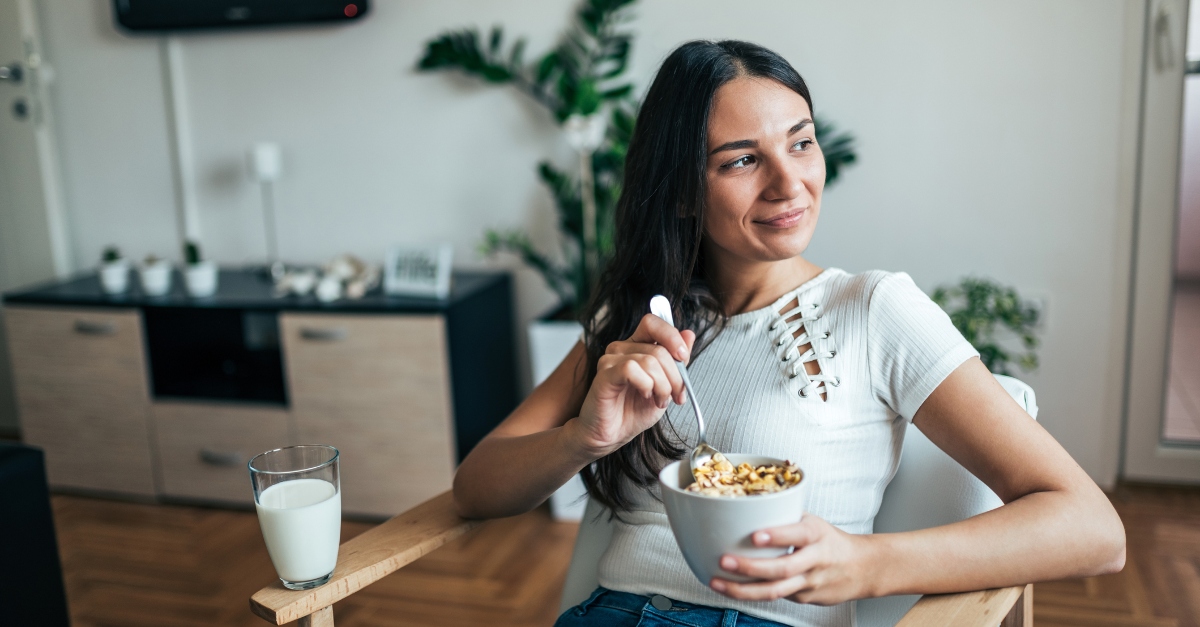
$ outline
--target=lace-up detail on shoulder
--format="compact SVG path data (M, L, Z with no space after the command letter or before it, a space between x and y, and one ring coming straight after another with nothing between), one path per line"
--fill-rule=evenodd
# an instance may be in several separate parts
M768 327L785 375L792 384L797 395L802 398L818 397L826 401L830 387L839 387L841 379L828 371L829 361L837 355L828 326L823 321L821 304L797 298L792 300L782 311L777 311L775 319Z

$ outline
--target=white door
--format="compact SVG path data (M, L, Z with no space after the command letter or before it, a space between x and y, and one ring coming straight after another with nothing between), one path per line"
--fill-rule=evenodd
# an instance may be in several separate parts
M41 56L34 7L31 0L0 0L0 291L67 274L70 263L59 196L50 111L45 96L46 65ZM0 332L0 433L13 431L17 427L11 387L6 341Z
M1188 18L1188 0L1148 0L1147 5L1140 148L1131 322L1123 477L1134 480L1200 483L1200 445L1163 440L1163 427L1167 390L1167 371L1175 256L1174 252L1179 203L1179 175L1186 60L1185 47Z

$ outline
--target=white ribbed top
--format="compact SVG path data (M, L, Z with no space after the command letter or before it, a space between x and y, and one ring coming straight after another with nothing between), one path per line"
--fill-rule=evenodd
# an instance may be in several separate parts
M787 458L799 464L811 483L807 511L850 533L871 533L884 490L897 468L907 423L931 392L959 365L977 354L938 306L919 290L907 274L876 271L855 275L829 268L766 308L733 316L723 331L688 369L705 414L709 443L721 451ZM634 509L616 520L613 538L599 565L599 584L610 589L644 595L662 594L674 600L735 609L766 619L797 626L853 626L854 603L823 607L786 601L740 602L723 597L699 582L689 570L674 539L656 488L636 495ZM690 449L696 443L696 427L690 406L671 406L665 417ZM808 377L801 362L817 360L822 375ZM811 340L813 351L801 356L796 349Z

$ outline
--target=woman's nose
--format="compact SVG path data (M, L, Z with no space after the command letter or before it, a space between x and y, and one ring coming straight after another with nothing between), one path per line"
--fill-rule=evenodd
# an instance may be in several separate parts
M791 200L796 198L804 192L805 187L803 177L803 171L798 164L790 164L786 162L775 162L771 168L771 174L764 195L767 200Z

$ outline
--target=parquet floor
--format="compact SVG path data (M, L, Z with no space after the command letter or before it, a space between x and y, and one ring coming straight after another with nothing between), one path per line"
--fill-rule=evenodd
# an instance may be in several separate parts
M1035 624L1040 627L1200 627L1200 488L1190 488L1126 485L1120 487L1110 496L1125 525L1127 537L1127 564L1121 573L1087 579L1035 584Z
M248 597L275 578L254 513L193 507L134 504L55 494L52 501L73 627L263 627L269 624L249 612ZM337 627L406 627L448 625L528 626L553 624L577 525L553 522L545 509L539 509L519 517L498 520L442 548L334 606ZM343 523L343 542L371 527L370 523Z
M248 611L247 597L274 578L254 513L180 506L144 505L56 495L53 503L73 622L76 627L260 627L266 624ZM493 522L362 591L334 607L338 627L374 627L451 625L551 625L577 527L552 521L543 509L522 516ZM1035 587L1035 624L1039 627L1200 627L1200 489L1123 486L1111 495L1129 534L1129 560L1123 573L1083 580L1042 583ZM343 541L367 529L368 523L345 523Z

